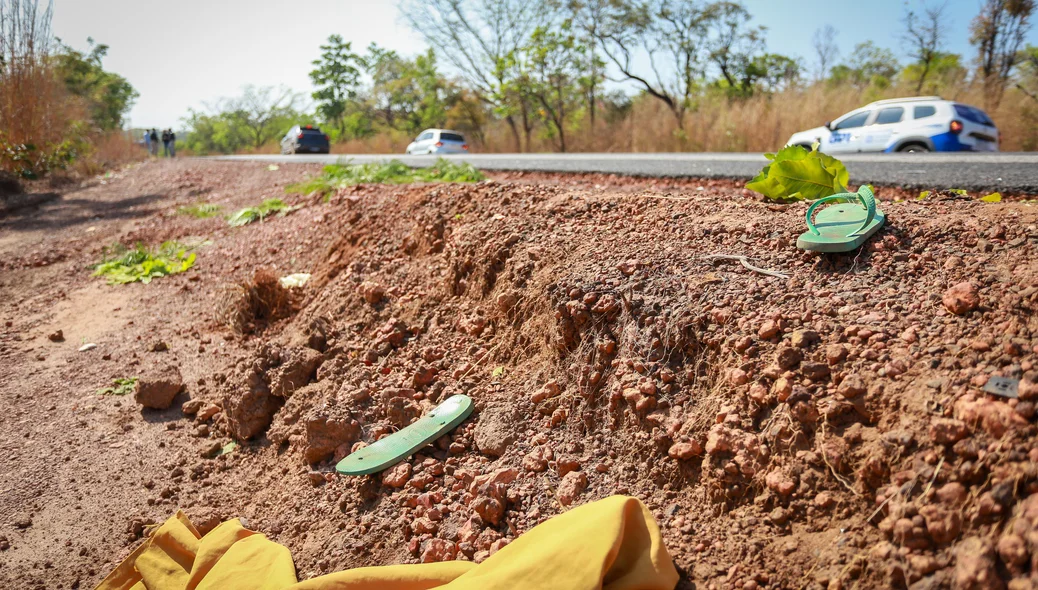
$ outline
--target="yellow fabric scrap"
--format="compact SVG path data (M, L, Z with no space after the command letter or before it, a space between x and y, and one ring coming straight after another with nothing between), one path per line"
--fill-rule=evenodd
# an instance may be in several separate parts
M630 590L672 590L679 579L651 513L637 498L614 496L572 510L538 525L479 564L464 561L357 568L298 582L290 551L261 534L245 529L238 520L226 521L202 537L181 511L164 523L99 585L97 590L207 590L239 588L281 590L426 590L431 588L482 590L534 588Z

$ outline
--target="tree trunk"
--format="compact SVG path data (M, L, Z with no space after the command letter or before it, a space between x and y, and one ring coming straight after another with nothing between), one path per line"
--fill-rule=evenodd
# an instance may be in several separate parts
M505 117L508 124L512 133L515 145L516 152L522 152L520 137L514 116L510 115Z

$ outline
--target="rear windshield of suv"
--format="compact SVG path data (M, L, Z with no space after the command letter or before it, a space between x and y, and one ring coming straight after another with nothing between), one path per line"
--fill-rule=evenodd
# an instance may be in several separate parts
M458 135L460 134L441 132L440 136L440 140L463 142L465 141L462 135Z
M316 128L311 128L313 129L303 129L300 131L304 134L309 135L323 135L323 134L320 130Z
M988 115L979 109L967 105L955 104L954 109L959 116L969 121L979 124L991 126L995 126L993 122L988 116Z

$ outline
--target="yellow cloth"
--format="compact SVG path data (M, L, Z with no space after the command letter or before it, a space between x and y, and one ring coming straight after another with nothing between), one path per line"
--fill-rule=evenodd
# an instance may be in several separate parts
M679 579L651 514L637 498L613 496L572 510L538 525L478 565L465 561L358 568L297 582L290 551L261 534L244 529L238 520L227 521L202 537L181 511L169 519L99 585L98 590L284 589L289 590L425 590L434 588L484 590L533 588L632 590L672 590Z

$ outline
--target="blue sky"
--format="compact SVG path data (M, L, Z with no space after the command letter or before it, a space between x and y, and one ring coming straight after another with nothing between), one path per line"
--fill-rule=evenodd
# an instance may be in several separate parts
M290 3L283 0L177 0L170 2L131 0L55 0L53 32L74 47L85 48L88 35L111 46L105 67L126 77L142 95L128 117L134 126L176 127L189 108L200 108L203 102L238 94L243 84L284 85L308 94L311 89L307 73L322 41L333 33L340 33L360 50L373 41L407 55L426 49L423 41L403 22L395 1L375 0L306 0ZM809 70L815 66L811 42L814 31L828 23L838 29L841 56L846 58L855 44L869 39L905 58L900 37L906 0L743 0L757 23L768 26L768 49L773 52L802 57ZM979 8L980 0L948 0L949 31L946 49L972 57L974 51L968 43L968 24ZM1038 29L1029 34L1029 42L1038 46ZM919 0L912 0L911 5L919 7Z

